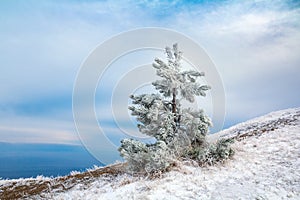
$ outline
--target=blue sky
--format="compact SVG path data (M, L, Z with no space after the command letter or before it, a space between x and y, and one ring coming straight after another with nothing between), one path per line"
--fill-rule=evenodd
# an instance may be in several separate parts
M176 30L194 39L198 44L204 48L215 64L223 80L226 97L226 114L225 125L227 126L276 110L300 106L299 96L300 72L300 5L295 1L280 0L270 1L263 0L249 1L138 1L131 0L121 1L46 1L31 0L25 1L0 1L0 58L1 62L0 73L0 141L8 142L80 144L73 120L72 109L72 94L74 81L81 64L84 60L95 47L111 37L121 32L144 27L161 27ZM113 133L119 131L114 126L111 116L98 113L106 125L107 130ZM97 105L111 109L98 98Z

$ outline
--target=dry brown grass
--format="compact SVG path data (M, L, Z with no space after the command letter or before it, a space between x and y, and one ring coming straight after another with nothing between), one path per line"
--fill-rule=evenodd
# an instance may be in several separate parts
M125 173L125 163L118 164L112 165L94 170L92 170L77 174L54 178L50 180L29 180L25 181L21 184L16 181L12 181L10 184L0 185L0 199L3 200L26 199L31 199L31 197L36 196L36 198L43 198L43 193L48 193L52 191L58 192L62 192L70 189L78 183L85 184L92 182L96 178L102 176L108 175L115 176L121 173Z

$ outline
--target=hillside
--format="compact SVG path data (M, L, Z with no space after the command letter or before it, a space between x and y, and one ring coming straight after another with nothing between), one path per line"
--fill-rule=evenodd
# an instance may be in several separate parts
M173 170L156 178L134 176L124 173L124 164L118 164L107 167L90 170L84 173L73 173L69 176L54 178L36 177L38 178L11 180L0 180L0 199L12 199L21 197L31 199L133 199L255 199L300 199L300 108L279 111L242 123L207 138L212 142L220 137L235 138L234 148L236 153L231 160L214 166L200 167L191 162L179 162Z

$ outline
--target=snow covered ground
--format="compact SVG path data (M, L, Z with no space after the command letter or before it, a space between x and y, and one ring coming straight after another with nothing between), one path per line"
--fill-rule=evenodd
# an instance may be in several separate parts
M248 121L221 132L214 136L210 136L210 141L214 141L218 137L233 137L238 140L233 144L236 153L233 158L225 163L202 168L190 162L181 163L172 171L162 175L158 178L151 179L144 177L131 176L127 174L113 175L104 175L97 178L90 182L78 183L69 190L62 192L50 191L41 195L45 198L50 199L99 199L103 200L108 199L169 199L173 200L180 199L270 199L300 199L300 108L295 109L290 109L271 113L265 116ZM1 180L0 185L4 184L5 180Z
M253 131L262 132L255 136L244 139L236 142L233 146L236 152L234 158L224 164L203 168L191 165L191 163L182 163L175 169L159 178L152 180L124 175L120 175L116 178L108 177L102 177L88 185L78 185L69 191L52 196L53 199L173 199L171 200L180 199L300 199L300 125L299 121L300 109L291 109L283 111L275 112L270 114L238 125L222 132L217 134L229 137ZM261 131L262 127L267 130Z

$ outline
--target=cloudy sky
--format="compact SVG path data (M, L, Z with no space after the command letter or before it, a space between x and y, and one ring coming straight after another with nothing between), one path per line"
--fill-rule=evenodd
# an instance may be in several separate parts
M300 63L300 5L298 1L286 0L278 0L270 1L264 0L246 1L242 0L214 1L137 1L133 0L115 1L77 0L47 1L30 0L26 1L13 0L0 2L0 58L1 62L0 73L0 142L50 143L81 144L73 122L72 106L72 98L73 86L78 70L91 51L106 40L119 33L133 29L147 27L158 27L171 29L186 35L198 43L207 53L215 64L224 84L226 99L226 110L225 127L273 111L293 107L299 107ZM111 119L103 113L107 131L118 132ZM105 104L101 104L101 98L97 97L96 104L103 109L111 109ZM104 99L106 94L97 94ZM102 113L97 113L101 118Z

